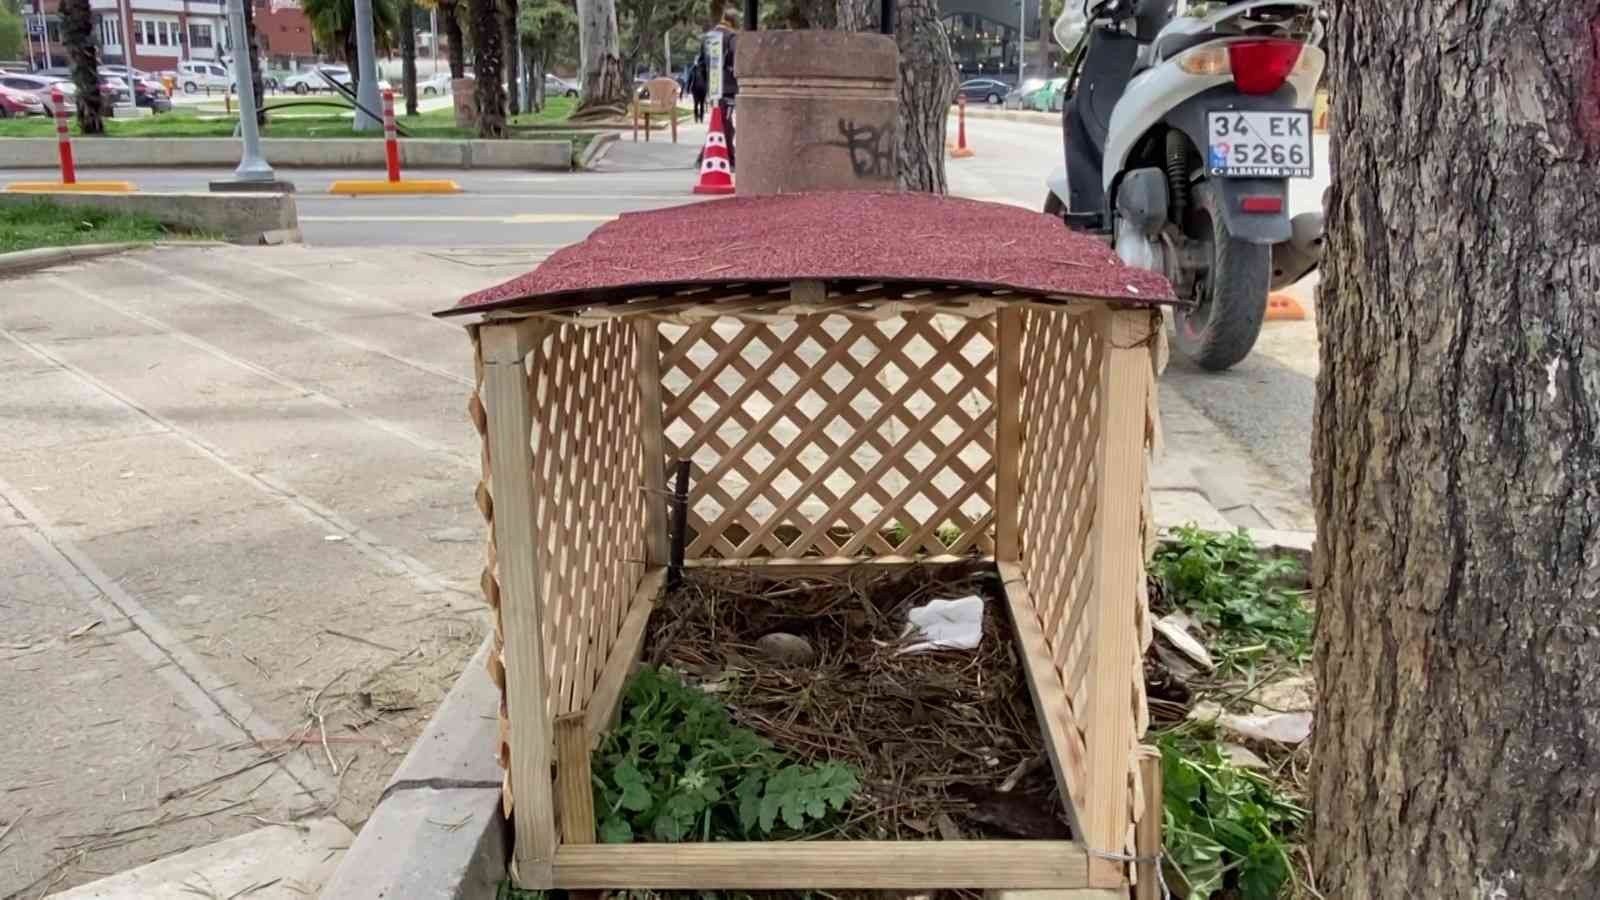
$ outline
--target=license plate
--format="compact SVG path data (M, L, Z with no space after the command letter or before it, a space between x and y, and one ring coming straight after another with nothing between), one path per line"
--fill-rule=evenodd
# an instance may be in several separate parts
M1311 112L1303 110L1284 111L1210 111L1207 118L1209 141L1207 171L1210 176L1242 177L1312 178L1314 174Z

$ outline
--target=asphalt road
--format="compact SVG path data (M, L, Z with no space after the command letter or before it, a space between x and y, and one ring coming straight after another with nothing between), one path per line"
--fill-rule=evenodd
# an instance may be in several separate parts
M429 177L452 176L464 190L456 195L345 198L326 193L329 183L344 177L375 177L372 171L282 169L279 175L295 182L305 242L326 247L506 247L545 253L575 241L622 212L695 201L693 157L703 133L691 125L683 130L680 144L635 144L625 138L613 147L598 173L542 174L490 170L424 173ZM1224 428L1253 457L1279 475L1307 508L1309 504L1311 414L1317 359L1313 278L1293 291L1313 318L1300 322L1268 323L1255 354L1226 374L1205 373L1175 356L1162 383ZM975 118L968 121L968 140L977 155L946 163L951 193L1039 210L1045 195L1045 178L1060 161L1060 132L1053 126ZM204 190L210 180L231 175L226 170L130 170L94 171L95 177L127 179L145 190ZM1291 212L1314 208L1326 184L1327 138L1318 137L1319 179L1291 184ZM0 170L0 184L39 173Z

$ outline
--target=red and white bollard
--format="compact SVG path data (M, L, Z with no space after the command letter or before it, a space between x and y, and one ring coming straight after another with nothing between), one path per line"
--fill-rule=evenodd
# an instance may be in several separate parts
M400 182L400 164L394 108L394 97L392 88L386 88L382 91L384 135L386 148L387 176L390 183Z
M59 86L53 86L51 91L58 141L58 148L63 184L76 184L76 172L68 127L68 121L64 105L64 96Z
M958 132L957 145L951 152L952 158L966 158L974 155L974 151L967 146L965 127L965 114L966 102L965 97L958 97Z

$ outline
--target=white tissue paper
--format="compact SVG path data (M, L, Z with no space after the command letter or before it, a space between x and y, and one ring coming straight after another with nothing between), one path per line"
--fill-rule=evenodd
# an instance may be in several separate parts
M939 649L976 649L979 645L982 637L984 602L979 596L972 595L954 599L937 599L908 612L908 624L902 636L911 635L915 631L919 641L900 650L900 654Z

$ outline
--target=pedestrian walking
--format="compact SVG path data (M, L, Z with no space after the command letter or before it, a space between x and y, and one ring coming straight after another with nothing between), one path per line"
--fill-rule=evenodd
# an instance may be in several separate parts
M691 65L687 80L688 90L692 97L694 122L699 123L703 122L705 117L708 81L704 65L698 58L695 63Z
M734 62L736 31L734 12L726 10L718 24L704 35L696 66L703 66L707 79L707 96L721 108L729 156L730 168L735 168L736 152L735 129L735 109L738 86L734 71Z

